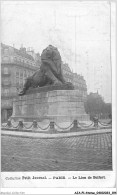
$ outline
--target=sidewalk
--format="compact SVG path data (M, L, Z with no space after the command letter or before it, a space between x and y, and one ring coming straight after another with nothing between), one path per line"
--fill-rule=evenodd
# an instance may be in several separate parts
M38 139L36 138L56 138L69 137L90 135L98 134L111 133L112 131L112 129L101 129L95 130L95 129L93 130L86 130L84 131L80 130L77 132L66 132L52 134L39 132L35 131L36 132L32 131L34 132L29 131L31 132L28 132L24 131L26 132L15 130L2 130L1 133L3 135L11 136L20 137L34 138Z

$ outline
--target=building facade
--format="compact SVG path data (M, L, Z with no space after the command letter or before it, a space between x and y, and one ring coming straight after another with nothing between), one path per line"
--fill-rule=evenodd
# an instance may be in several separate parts
M87 88L86 81L85 81L83 76L81 75L76 74L78 73L73 73L73 82L72 82L75 88L75 89L79 90L79 93L83 96L84 100L85 101L86 101L87 95Z
M62 67L61 65L62 69L62 72L64 77L67 82L69 82L73 83L73 74L68 64L67 63L63 63L62 61Z
M85 81L83 76L76 74L78 73L73 73L70 68L68 64L64 63L62 63L62 67L63 75L64 77L67 82L71 82L74 86L74 88L78 90L81 95L83 96L84 100L85 101L86 101L87 95L87 90L86 81Z
M19 50L13 47L3 44L1 44L1 116L2 122L7 121L8 119L12 114L13 102L13 98L15 98L20 90L21 90L24 84L27 77L32 75L35 71L39 69L41 64L41 58L39 53L35 53L33 49L31 48L25 49L27 48L21 47ZM75 87L75 89L79 90L79 93L86 99L87 94L87 90L86 83L83 77L83 76L77 74L72 72L68 64L62 62L62 69L63 75L64 77L67 82L72 82Z
M26 52L26 48L20 48L20 50L17 49L13 47L2 44L1 45L1 119L2 121L6 121L12 113L13 102L13 98L16 97L16 96L23 86L24 83L27 77L32 75L40 66L40 59L37 58L40 58L39 53L36 60L30 55Z

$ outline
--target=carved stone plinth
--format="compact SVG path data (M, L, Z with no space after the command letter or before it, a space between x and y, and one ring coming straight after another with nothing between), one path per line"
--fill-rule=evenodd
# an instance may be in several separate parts
M46 85L42 87L32 88L31 88L26 91L26 95L31 94L39 93L44 92L46 92L58 90L74 90L74 87L72 83L66 82L65 84L61 84L60 86L60 84L52 85Z
M45 120L47 120L57 122L66 122L70 121L73 122L73 120L85 120L89 119L89 117L85 112L84 105L84 101L82 96L79 92L78 90L52 90L54 91L42 92L38 92L31 94L27 94L23 96L20 96L15 99L14 98L13 107L13 114L11 118L15 120L16 121L18 121L22 119L24 121L29 121L31 122L35 120L41 122Z

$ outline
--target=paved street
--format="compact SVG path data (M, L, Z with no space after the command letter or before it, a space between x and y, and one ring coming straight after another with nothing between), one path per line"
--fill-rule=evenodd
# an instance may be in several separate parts
M112 170L112 148L111 133L106 133L100 134L85 135L83 136L68 137L48 139L17 137L10 136L6 135L2 136L2 163L1 165L2 171L88 171L93 170L91 171L98 170Z

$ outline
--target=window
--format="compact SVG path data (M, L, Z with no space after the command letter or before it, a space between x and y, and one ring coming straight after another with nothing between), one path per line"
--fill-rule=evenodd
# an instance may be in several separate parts
M18 88L19 84L19 78L17 76L16 81L16 85Z
M8 62L9 61L9 57L6 57L6 55L3 59L3 61Z
M20 74L19 69L16 69L16 86L18 89L19 85L19 76Z
M23 82L23 86L25 84L26 80L24 77Z
M9 95L9 89L4 89L4 95L7 96Z
M14 61L17 61L17 59L18 58L14 57Z
M13 56L11 56L10 59L11 62L15 61L14 60Z
M17 57L17 61L20 61L20 59L21 58Z
M8 49L4 49L4 54L8 54Z
M29 61L25 60L25 63L28 64L28 62Z
M28 77L30 77L30 71L28 71Z
M20 71L20 78L23 78L23 71Z
M10 82L9 78L4 78L3 80L3 84L6 85L10 84Z
M4 74L8 74L9 72L9 71L8 67L4 67L3 72L4 70Z
M22 86L23 82L23 79L21 77L20 79L20 83Z
M27 74L26 75L26 70L24 70L24 78L26 78Z
M19 77L19 71L20 70L16 69L16 77Z
M5 82L9 82L9 78L5 77L7 78L3 78L4 83Z

